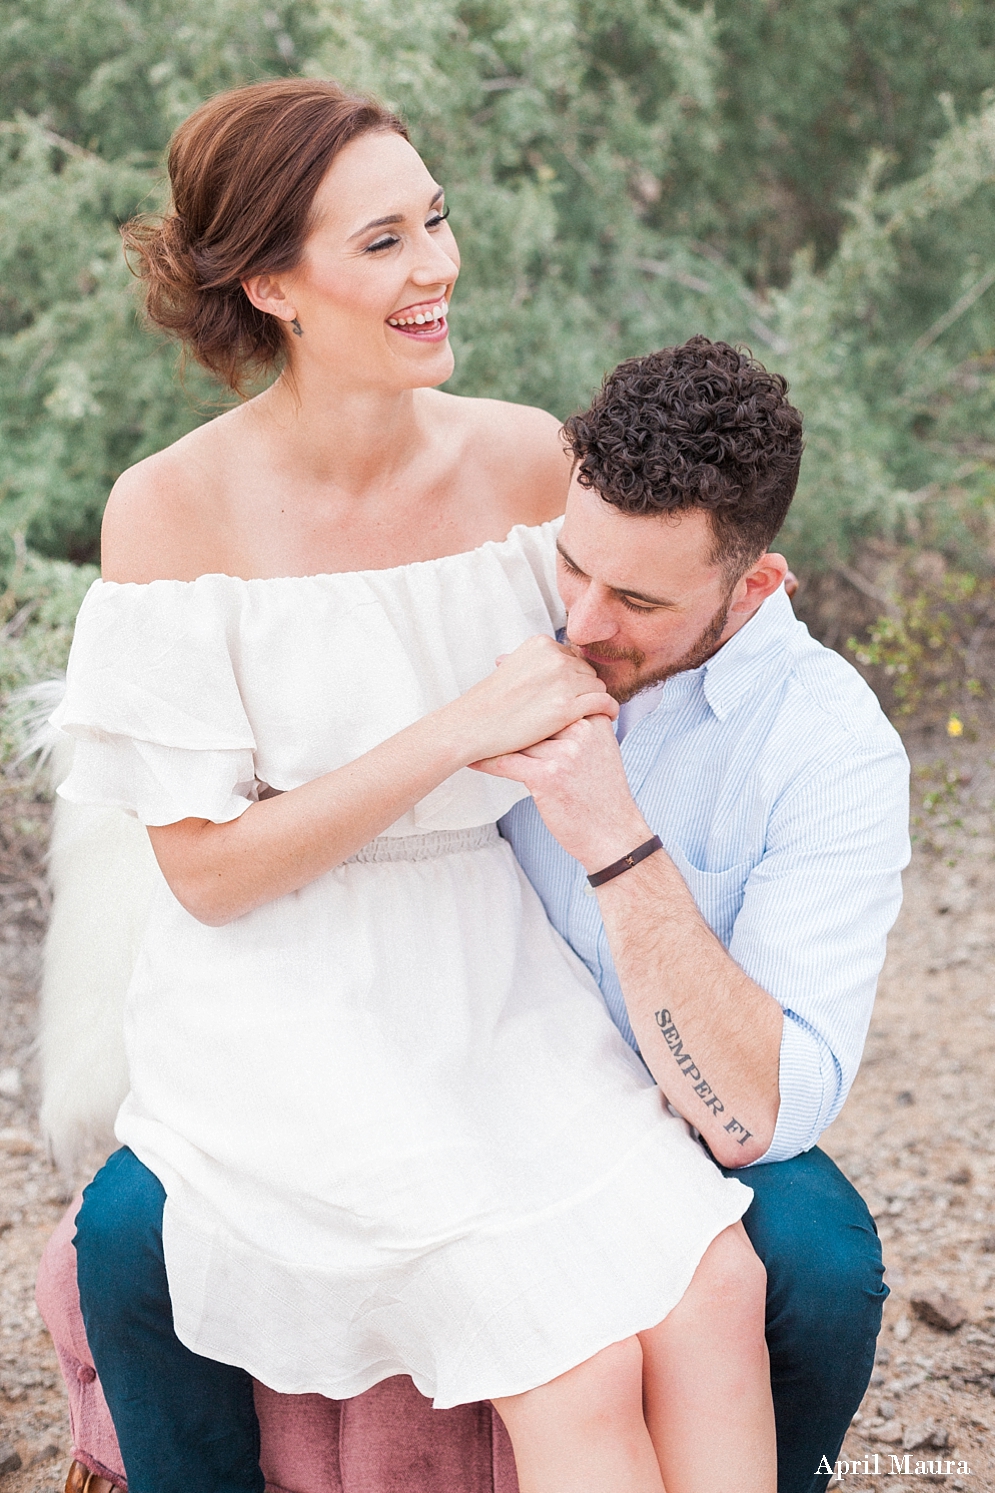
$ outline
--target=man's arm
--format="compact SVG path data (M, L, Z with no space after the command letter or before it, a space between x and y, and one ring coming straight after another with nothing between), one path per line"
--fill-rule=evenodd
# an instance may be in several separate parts
M825 733L816 730L795 771L780 783L764 830L762 855L741 885L733 923L725 920L721 941L695 935L697 909L690 891L702 875L674 846L676 865L659 853L605 886L599 895L616 970L610 982L625 1000L643 1055L675 1105L699 1126L718 1155L728 1155L728 1139L701 1122L681 1094L696 1069L732 1117L754 1133L733 1162L784 1160L810 1148L840 1111L859 1064L888 935L901 903L901 871L908 862L908 764L897 735L867 715L852 734L827 716ZM551 833L590 870L608 865L653 833L620 781L621 760L616 744L584 723L572 732L495 765L500 774L526 781ZM779 1106L771 1147L753 1154L764 1133L750 1122L755 1110L737 1109L743 1079L749 1099L762 1101L773 1058L760 1013L772 1010L757 995L773 1000L783 1013L778 1072ZM661 1033L637 1021L645 1009L670 1011L671 1020ZM670 1074L661 1064L660 1037L674 1044ZM712 1032L724 1034L714 1062L710 1048ZM654 898L640 896L639 883L658 887ZM693 1006L694 1046L684 1007ZM695 950L688 976L687 948Z
M735 963L704 921L671 858L662 850L598 890L599 904L631 1024L644 1059L674 1108L699 1130L719 1163L734 1168L756 1160L770 1148L779 1112L779 1066L783 1018L782 1007Z
M663 850L598 889L599 904L630 1019L642 1056L673 1107L700 1131L719 1163L741 1167L766 1153L773 1137L779 1109L778 1081L783 1015L781 1004L744 973L707 926L674 863ZM611 724L588 717L537 747L480 765L483 770L525 782L550 831L590 875L617 860L653 835L631 795Z

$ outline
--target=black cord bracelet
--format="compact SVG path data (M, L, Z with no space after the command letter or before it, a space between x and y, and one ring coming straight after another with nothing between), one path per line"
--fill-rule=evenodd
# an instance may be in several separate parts
M587 878L591 887L596 888L601 886L630 869L657 851L664 848L659 835L651 838L621 859Z

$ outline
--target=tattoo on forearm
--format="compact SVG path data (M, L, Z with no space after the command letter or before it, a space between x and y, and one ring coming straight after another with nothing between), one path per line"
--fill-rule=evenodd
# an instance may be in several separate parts
M683 1075L693 1083L694 1093L699 1096L707 1109L717 1116L726 1111L725 1107L711 1087L703 1077L700 1070L684 1047L680 1034L668 1010L663 1009L655 1013L655 1020L667 1045ZM723 1128L735 1138L741 1146L751 1137L752 1133L735 1118L730 1118Z

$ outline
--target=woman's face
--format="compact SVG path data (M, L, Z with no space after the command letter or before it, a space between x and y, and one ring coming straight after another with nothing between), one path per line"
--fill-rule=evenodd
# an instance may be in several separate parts
M370 133L350 143L336 158L319 187L314 203L314 227L306 242L301 265L288 275L274 276L303 329L300 339L290 336L290 355L295 374L313 367L340 385L344 377L353 386L396 390L439 385L451 375L455 362L449 345L446 311L460 263L455 238L446 221L443 193L412 146L398 134Z

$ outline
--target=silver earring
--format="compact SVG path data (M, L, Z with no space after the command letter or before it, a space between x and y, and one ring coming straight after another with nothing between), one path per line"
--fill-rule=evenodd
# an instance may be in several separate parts
M291 324L294 334L299 337L303 337L303 331L300 323L296 315L292 320Z

